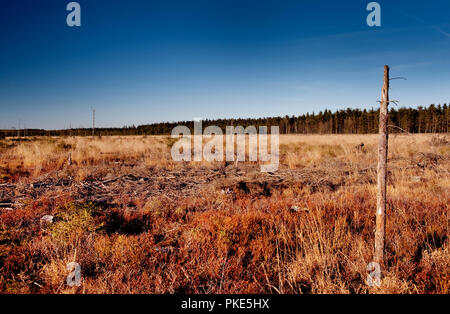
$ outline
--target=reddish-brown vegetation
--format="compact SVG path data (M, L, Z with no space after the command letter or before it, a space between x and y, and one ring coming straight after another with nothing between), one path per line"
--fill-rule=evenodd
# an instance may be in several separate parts
M261 174L253 163L230 165L199 163L178 164L171 161L166 138L98 139L59 139L14 143L9 140L4 142L0 153L4 179L0 189L0 202L11 202L10 209L0 208L0 293L328 293L449 293L448 213L449 193L448 144L426 136L400 136L390 140L388 203L386 245L386 264L380 288L366 285L367 264L372 261L374 233L376 144L374 136L287 136L281 138L281 168L276 174ZM67 264L74 261L81 265L83 283L78 287L66 286ZM43 223L40 218L47 214L54 215L53 223ZM66 165L67 151L72 151L74 165Z

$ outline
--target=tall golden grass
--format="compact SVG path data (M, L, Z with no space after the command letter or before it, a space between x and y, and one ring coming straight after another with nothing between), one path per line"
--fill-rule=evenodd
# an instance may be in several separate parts
M95 137L37 138L25 141L3 140L0 144L0 174L4 180L14 177L15 173L19 174L16 179L32 178L55 170L62 170L67 168L68 154L71 153L73 162L80 172L80 179L84 178L83 173L85 167L98 165L102 166L122 162L132 162L148 166L173 167L180 165L173 162L170 153L170 148L174 141L167 136L147 136L141 137L132 136L128 137ZM336 159L355 164L365 163L370 164L376 164L377 135L281 135L280 142L281 164L290 168L307 167L321 164L325 159ZM389 143L389 159L408 159L421 152L431 153L447 156L450 150L449 145L433 145L432 141L433 135L421 135L408 136L404 135L391 135ZM364 146L361 150L355 151L355 146L364 142ZM192 165L207 165L207 162L199 163L193 161ZM248 140L245 159L248 160Z

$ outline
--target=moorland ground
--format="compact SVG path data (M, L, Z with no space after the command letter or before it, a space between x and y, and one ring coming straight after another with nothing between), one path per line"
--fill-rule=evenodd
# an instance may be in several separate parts
M374 233L376 194L377 135L285 135L280 137L280 166L276 173L261 173L257 162L173 162L169 152L174 140L164 136L118 137L80 137L8 138L0 141L0 293L375 293L448 293L450 261L448 237L449 171L450 146L447 135L391 135L389 141L388 174L388 201L386 235L386 264L383 270L381 287L369 287L366 283L368 263L372 261ZM66 286L67 264L75 261L81 265L83 283L78 287ZM52 223L40 219L45 215L53 215Z

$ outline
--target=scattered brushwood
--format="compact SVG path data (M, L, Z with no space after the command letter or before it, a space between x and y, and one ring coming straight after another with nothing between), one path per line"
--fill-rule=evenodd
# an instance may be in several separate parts
M441 155L433 153L430 153L420 152L414 156L415 161L417 166L421 168L434 168L439 165L439 163L445 160L445 158Z
M75 200L85 202L94 202L106 207L114 206L116 200L126 195L146 199L151 197L164 195L169 198L178 198L197 194L202 190L207 189L211 186L218 186L223 189L230 189L237 193L249 194L255 197L271 195L272 191L288 187L307 187L313 192L321 190L333 191L344 183L339 177L321 170L313 170L301 169L295 170L283 169L275 174L265 173L260 173L256 165L242 165L228 170L224 173L221 167L209 168L200 167L196 168L168 170L164 169L151 169L145 172L141 170L129 169L129 173L120 176L90 177L83 181L77 181L70 177L62 178L53 178L49 177L29 184L14 184L4 185L2 198L6 196L17 199L30 199L45 195L68 193Z
M441 135L443 136L435 135L437 136L433 136L430 141L431 145L436 146L446 146L450 144L450 141L449 141L447 136L445 135Z
M2 200L4 201L0 201L0 209L8 210L12 210L13 204L11 201L7 200Z

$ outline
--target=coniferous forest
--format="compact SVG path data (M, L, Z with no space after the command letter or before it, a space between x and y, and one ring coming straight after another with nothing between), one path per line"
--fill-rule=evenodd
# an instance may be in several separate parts
M203 121L203 127L214 125L221 127L224 132L226 127L231 125L235 126L239 125L245 127L252 125L257 127L266 125L270 131L270 126L279 126L280 134L366 134L378 132L379 110L349 109L332 112L328 110L297 116L258 118L219 119ZM407 108L399 108L392 106L389 112L389 133L447 133L449 129L449 108L447 104L441 105L431 105L427 107ZM178 125L186 125L193 133L194 121L180 121L178 122L166 122L135 126L125 126L121 128L95 128L95 135L107 136L112 135L164 135L171 134L172 129ZM0 131L0 137L17 136L86 136L92 135L92 128L83 128L56 130L26 129L12 128Z

